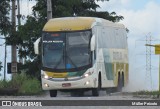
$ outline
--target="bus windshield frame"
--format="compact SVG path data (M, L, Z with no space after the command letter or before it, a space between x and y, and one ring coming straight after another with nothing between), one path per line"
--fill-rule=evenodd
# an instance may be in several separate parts
M91 30L84 30L82 31L74 31L56 32L43 32L42 37L42 70L46 71L57 72L72 72L84 70L90 68L92 65L92 53L90 49L90 43L92 35Z

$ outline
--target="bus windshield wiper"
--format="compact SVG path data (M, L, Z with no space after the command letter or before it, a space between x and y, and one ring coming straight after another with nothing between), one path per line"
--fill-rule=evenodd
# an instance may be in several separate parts
M68 57L68 58L72 64L75 68L75 69L79 69L78 68L76 64L75 65L71 58L67 55L65 56Z
M55 70L61 62L63 60L64 62L65 58L65 54L64 51L65 53L64 49L63 47L63 53L60 59L54 68Z

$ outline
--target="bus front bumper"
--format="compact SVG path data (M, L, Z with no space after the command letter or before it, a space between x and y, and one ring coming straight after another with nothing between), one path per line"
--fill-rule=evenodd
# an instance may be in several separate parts
M71 81L66 81L68 80L64 81L66 80L60 81L56 81L42 78L42 89L45 90L58 90L63 89L61 90L66 89L75 89L90 88L96 88L98 86L97 82L98 84L97 80L99 80L95 77L91 75L90 76L82 78L82 79Z

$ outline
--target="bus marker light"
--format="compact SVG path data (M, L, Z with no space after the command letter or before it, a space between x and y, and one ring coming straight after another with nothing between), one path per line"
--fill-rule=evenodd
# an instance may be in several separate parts
M87 81L86 80L85 85L87 85L91 82Z
M49 87L49 85L47 83L43 84L47 87Z
M51 34L51 36L56 36L54 37L59 36L61 35L58 34Z

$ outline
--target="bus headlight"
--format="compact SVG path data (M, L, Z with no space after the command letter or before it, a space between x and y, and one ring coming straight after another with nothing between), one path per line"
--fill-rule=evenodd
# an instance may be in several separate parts
M44 75L44 78L46 79L50 78L46 75Z
M45 74L41 74L41 77L45 79L49 79L49 76Z
M92 74L94 73L92 72L86 72L85 74L84 72L84 77L87 77L91 75Z
M87 73L83 76L88 77L90 75Z

